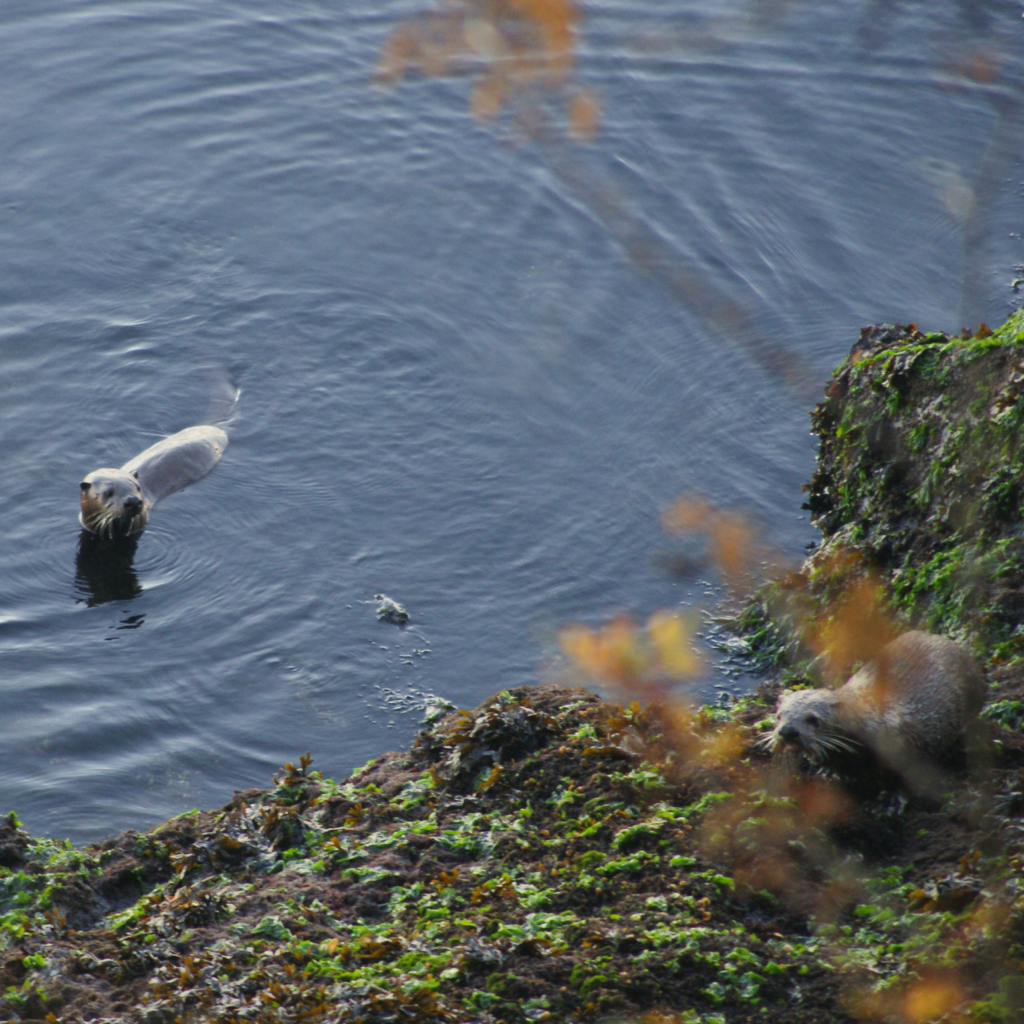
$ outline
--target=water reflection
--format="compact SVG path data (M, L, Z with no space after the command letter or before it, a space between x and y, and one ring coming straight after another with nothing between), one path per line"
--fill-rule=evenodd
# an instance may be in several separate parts
M141 594L143 589L136 574L133 563L138 543L137 536L108 539L99 537L83 529L80 535L76 561L75 586L87 605L92 607L113 601L131 600ZM140 621L127 628L137 628ZM131 617L142 620L140 616Z
M461 4L402 21L389 36L382 49L375 80L389 86L401 81L410 70L432 77L468 71L477 75L469 107L476 118L489 122L507 108L514 110L514 124L523 137L544 146L553 172L565 187L603 221L610 233L637 267L662 283L674 300L703 318L721 340L739 344L762 369L807 398L817 393L819 382L796 352L759 334L751 308L716 286L704 268L674 249L644 217L634 212L631 201L609 180L574 155L564 142L592 142L598 133L602 103L596 94L575 84L573 74L579 10L566 0L462 0ZM759 27L771 23L784 15L793 0L764 0L751 15ZM733 280L734 291L743 293L743 281Z
M805 399L815 398L820 386L818 378L799 353L760 332L752 308L716 285L704 267L675 250L644 217L632 210L630 201L607 178L603 180L563 148L557 158L553 146L549 146L552 170L567 187L599 217L636 267L661 283L671 297L683 307L701 316L720 341L736 344L766 373ZM726 265L718 264L715 269L732 280L737 292L743 292L743 285Z
M979 322L987 314L984 300L988 270L987 247L993 233L993 211L1012 167L1019 155L1024 125L1024 104L1019 86L1008 83L1005 91L995 92L987 96L997 117L996 126L990 142L977 167L972 192L974 201L967 212L962 228L963 235L964 263L960 309L962 326L970 326Z
M411 71L432 77L469 73L474 78L469 109L479 121L492 121L505 111L523 139L542 144L560 181L602 221L636 267L658 279L680 305L702 317L721 340L740 345L764 371L804 398L815 391L818 379L791 349L765 338L758 321L765 312L762 300L737 278L726 295L707 268L675 251L655 226L634 211L633 197L621 194L579 158L567 155L566 140L593 141L599 130L603 105L598 95L574 82L582 10L569 0L460 0L402 20L383 43L375 81L395 85ZM1007 10L1001 0L960 0L957 14L963 31L940 31L931 39L929 60L935 85L957 97L981 94L994 113L991 137L972 170L933 155L924 155L915 169L958 229L963 251L957 328L974 326L992 315L988 298L988 250L994 231L993 212L1024 139L1024 87L1006 55L1009 44L997 15ZM751 0L731 13L678 12L676 26L663 24L637 48L646 52L678 48L702 54L727 49L741 39L769 34L807 6L800 0ZM871 0L855 33L856 60L863 65L903 38L904 18L913 16L901 0Z

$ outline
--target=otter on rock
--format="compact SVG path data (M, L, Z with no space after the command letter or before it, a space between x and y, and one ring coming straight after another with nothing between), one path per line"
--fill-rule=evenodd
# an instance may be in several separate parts
M985 702L987 686L979 666L971 656L946 637L915 630L897 637L837 690L815 689L787 693L777 708L775 728L759 742L770 750L796 749L815 763L855 778L875 766L898 777L912 789L922 791L935 788L936 760L956 747Z
M197 481L209 473L219 460L228 444L227 433L218 427L205 425L187 428L151 446L118 469L102 468L89 473L81 483L79 520L85 529L105 539L139 533L147 524L150 510L158 500Z

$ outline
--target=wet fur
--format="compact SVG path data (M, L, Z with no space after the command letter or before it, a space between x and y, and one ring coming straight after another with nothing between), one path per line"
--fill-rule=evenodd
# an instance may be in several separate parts
M89 473L80 484L80 522L87 530L103 538L123 537L138 533L147 525L150 511L158 500L199 480L213 469L228 445L227 433L215 426L197 426L188 428L151 446L119 469L103 468Z
M913 790L929 790L938 760L956 748L983 705L987 683L974 659L948 638L915 630L899 636L837 690L815 689L787 693L778 705L775 728L760 743L772 751L797 750L813 762L850 777L880 771L896 776Z

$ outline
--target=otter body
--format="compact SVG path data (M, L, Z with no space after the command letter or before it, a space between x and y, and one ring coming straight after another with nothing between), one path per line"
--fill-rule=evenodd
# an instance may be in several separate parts
M150 510L158 500L199 480L213 469L228 445L228 437L224 430L214 426L194 426L181 431L151 446L118 469L102 468L89 473L81 483L80 522L89 531L103 537L125 536L140 532L147 524Z
M794 747L813 761L854 775L873 757L884 771L897 774L913 788L927 788L928 774L934 771L934 761L954 748L985 702L987 685L975 660L946 637L914 630L897 637L837 690L818 689L792 692L784 696L776 712L777 725L764 744L774 750Z

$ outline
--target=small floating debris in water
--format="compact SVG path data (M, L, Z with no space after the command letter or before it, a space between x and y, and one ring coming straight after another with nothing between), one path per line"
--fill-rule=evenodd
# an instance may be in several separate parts
M401 626L406 624L410 617L407 611L397 602L383 594L376 594L373 599L378 602L377 613L378 620L392 623Z

